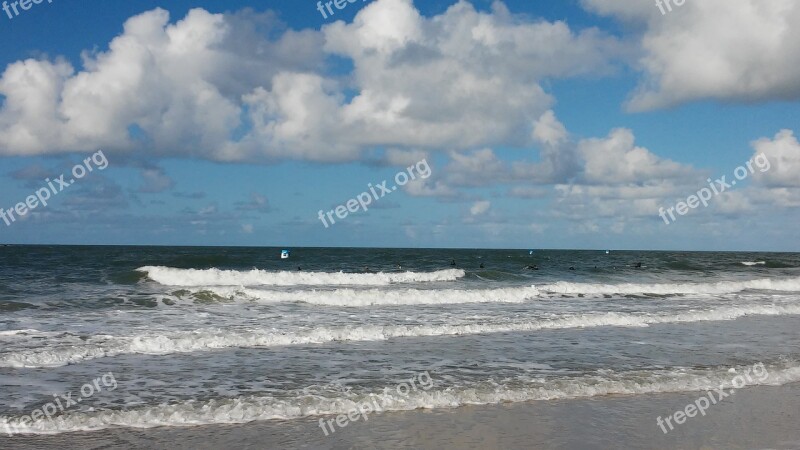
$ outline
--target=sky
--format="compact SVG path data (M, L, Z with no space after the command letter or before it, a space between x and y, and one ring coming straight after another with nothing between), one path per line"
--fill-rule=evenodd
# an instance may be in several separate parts
M13 0L0 18L0 243L21 244L308 246L800 251L800 28L800 4L794 0L688 0L681 6L646 0L488 1L343 0L327 5L311 1L51 1L21 7Z

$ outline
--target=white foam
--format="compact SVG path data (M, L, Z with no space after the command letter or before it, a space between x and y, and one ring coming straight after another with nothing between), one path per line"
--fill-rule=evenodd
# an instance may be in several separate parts
M767 263L764 261L753 262L745 261L747 262L742 262L740 263L746 266L764 265Z
M163 426L183 427L216 424L234 424L275 419L289 420L312 416L345 414L367 404L373 409L383 411L396 411L420 409L455 408L462 406L562 399L587 398L611 395L631 395L674 392L700 392L713 391L722 386L727 390L731 389L734 376L728 368L697 370L675 368L667 370L622 372L604 371L597 374L571 378L537 378L498 383L492 380L460 386L437 386L436 373L432 374L432 389L398 393L394 386L367 393L338 392L305 390L294 391L290 397L253 396L194 401L140 407L135 409L68 412L52 420L45 420L11 429L22 434L57 434L67 432L98 430L117 427L148 428ZM770 385L775 386L800 381L800 366L766 367L767 377L752 375L746 386ZM7 430L6 424L19 425L19 417L0 417L0 430ZM737 369L747 371L745 366Z
M0 331L0 336L12 336L32 334L37 334L42 333L38 331L40 330L32 329L20 329L16 330L6 330Z
M537 286L540 291L561 294L580 294L591 295L614 294L656 294L660 295L681 294L723 294L740 292L746 290L767 290L793 292L800 292L800 278L787 278L785 279L759 279L744 281L723 281L712 283L676 283L642 284L631 283L611 284L578 283L562 282Z
M162 355L234 348L249 348L315 344L348 341L378 341L396 338L448 336L512 332L527 332L553 329L586 328L609 326L626 327L645 327L656 324L701 322L708 321L728 321L751 315L772 316L800 314L800 306L767 306L733 307L662 315L619 313L612 312L566 316L550 319L526 320L522 321L509 319L492 323L474 324L414 325L323 327L302 331L280 331L269 329L204 329L187 332L175 332L164 335L143 335L114 337L105 335L89 338L86 343L54 348L51 343L47 349L27 350L0 354L0 367L32 368L43 367L56 367L97 358L128 354Z
M378 286L401 283L453 281L465 276L465 272L460 269L450 269L428 272L371 273L317 272L301 272L287 271L273 272L255 269L248 271L222 270L214 268L210 269L183 269L155 266L145 266L136 270L145 272L150 279L164 285L189 287L196 286L258 286L262 285L277 286L320 285L351 285Z
M415 305L440 304L489 303L520 303L539 295L539 291L532 287L471 290L450 289L362 289L308 290L283 292L272 290L219 287L210 287L195 292L206 291L227 299L245 298L266 302L303 302L317 305L357 307L364 306Z

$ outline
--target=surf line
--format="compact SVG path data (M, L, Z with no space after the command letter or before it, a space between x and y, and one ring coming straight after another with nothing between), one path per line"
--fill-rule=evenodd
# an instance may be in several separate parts
M329 434L326 424L330 427L331 433L335 433L334 421L341 429L363 417L364 421L368 421L368 414L374 412L383 412L386 404L389 400L386 391L383 395L378 397L382 399L379 406L377 399L373 397L369 400L361 402L357 406L352 408L345 414L340 414L333 419L328 419L327 421L323 418L319 418L319 426L327 437ZM434 384L428 370L409 379L410 387L408 383L401 383L397 385L396 390L400 395L407 398L412 390L417 391L418 389L414 379L417 378L422 390L426 391L432 388ZM423 377L427 379L423 382Z

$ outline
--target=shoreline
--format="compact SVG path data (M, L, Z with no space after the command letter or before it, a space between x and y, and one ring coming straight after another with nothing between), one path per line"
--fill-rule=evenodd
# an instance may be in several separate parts
M92 432L79 432L54 435L0 437L0 447L5 449L108 448L205 449L226 448L307 448L311 449L382 448L476 449L491 448L562 448L566 449L619 448L665 449L669 448L800 449L800 382L786 385L747 387L710 408L705 416L695 416L666 434L657 426L656 418L683 409L702 395L704 391L637 395L633 396L617 395L578 399L467 406L453 409L421 410L372 414L367 421L357 421L326 436L319 427L320 416L289 421L277 420L242 424L142 429L118 428Z

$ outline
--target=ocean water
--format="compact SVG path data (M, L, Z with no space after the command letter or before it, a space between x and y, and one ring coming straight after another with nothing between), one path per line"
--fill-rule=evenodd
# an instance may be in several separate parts
M780 386L800 379L800 254L680 252L477 250L294 248L290 259L281 261L279 248L228 248L0 246L0 433L47 434L118 428L186 427L331 416L379 400L383 410L444 409L473 405L672 392L691 392L730 386L732 377L761 362L769 375L750 384ZM20 420L68 393L82 400L36 421Z

